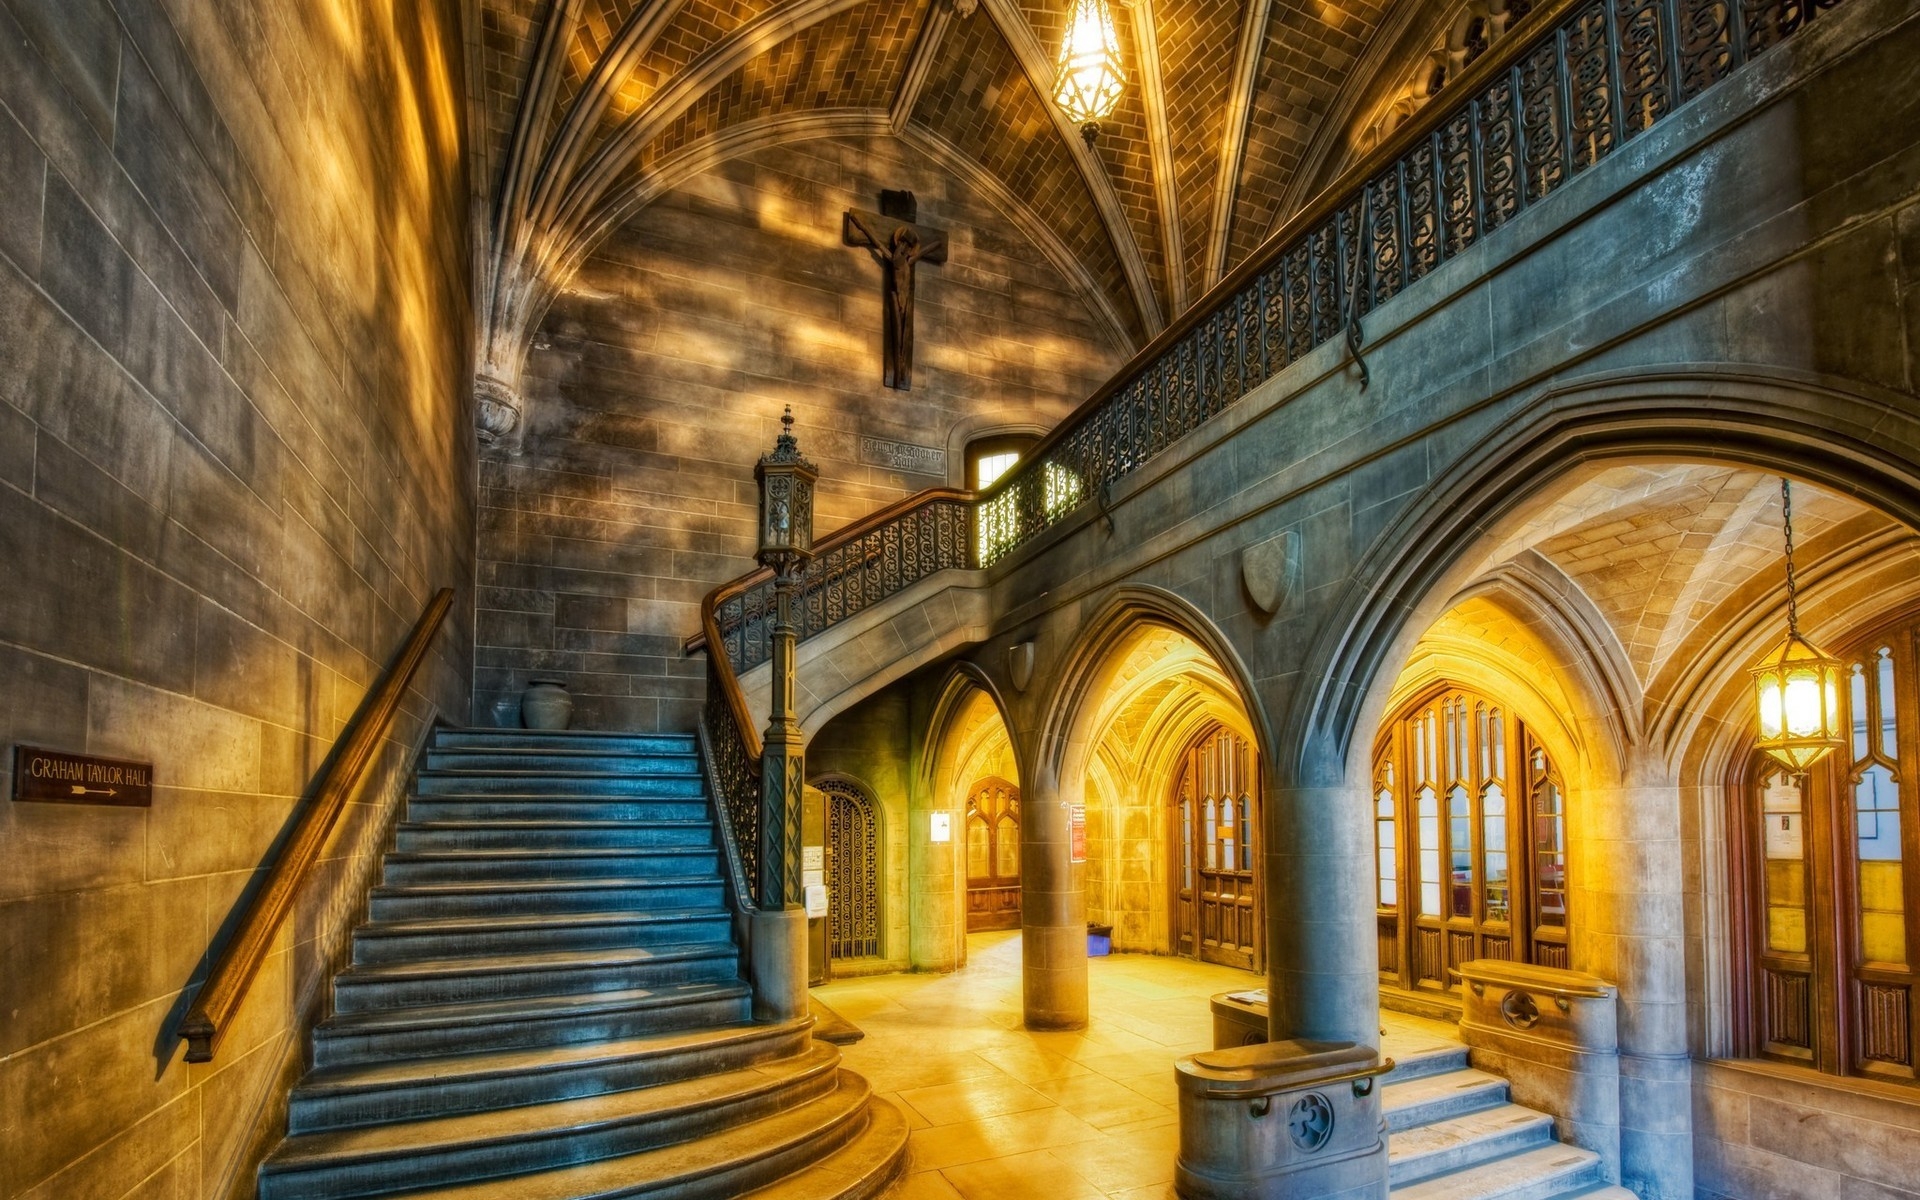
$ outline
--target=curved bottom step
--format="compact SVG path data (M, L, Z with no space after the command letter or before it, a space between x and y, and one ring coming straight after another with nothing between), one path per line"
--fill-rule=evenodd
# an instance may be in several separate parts
M876 1097L869 1099L867 1126L857 1137L817 1163L785 1179L752 1192L741 1200L873 1200L906 1174L908 1166L908 1127L904 1117L892 1103Z
M858 1142L871 1126L871 1089L862 1077L841 1069L834 1092L778 1114L716 1130L706 1136L668 1146L567 1167L406 1193L407 1200L630 1200L641 1197L671 1197L675 1200L729 1200L781 1182L826 1160Z

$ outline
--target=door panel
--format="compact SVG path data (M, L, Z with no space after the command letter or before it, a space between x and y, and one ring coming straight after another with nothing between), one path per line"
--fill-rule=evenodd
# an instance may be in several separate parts
M1259 822L1257 757L1247 740L1218 726L1202 736L1188 753L1175 799L1176 860L1179 865L1174 898L1174 939L1177 952L1203 960L1255 971L1262 959L1261 899L1256 869Z
M976 784L969 796L965 820L968 890L967 931L974 932L1019 928L1021 916L1019 862L1020 805L1018 788L1003 779L989 778Z
M1376 902L1381 980L1389 986L1445 992L1457 991L1459 966L1475 957L1567 966L1565 795L1550 760L1506 706L1491 697L1442 684L1388 722L1376 743L1374 777Z

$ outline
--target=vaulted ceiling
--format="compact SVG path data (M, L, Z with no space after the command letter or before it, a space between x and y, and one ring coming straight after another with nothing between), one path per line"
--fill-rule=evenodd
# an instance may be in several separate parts
M476 179L488 183L491 241L484 323L496 346L483 352L482 373L508 374L507 359L572 271L605 232L688 176L736 154L800 137L889 130L941 164L982 184L1057 262L1065 260L1129 343L1141 344L1239 261L1344 165L1391 109L1432 74L1428 64L1479 11L1501 24L1512 0L1141 0L1113 5L1130 79L1122 103L1091 150L1048 97L1066 0L474 0L479 6L473 102L484 135L476 140Z

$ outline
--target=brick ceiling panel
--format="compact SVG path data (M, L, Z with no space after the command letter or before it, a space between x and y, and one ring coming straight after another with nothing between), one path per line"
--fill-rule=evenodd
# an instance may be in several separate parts
M1274 0L1266 40L1251 99L1247 138L1235 197L1226 262L1229 269L1254 251L1270 230L1283 195L1320 123L1324 120L1385 17L1388 0L1340 0L1339 4L1301 0Z
M1565 571L1609 621L1643 684L1657 677L1693 627L1760 572L1781 572L1783 528L1777 476L1716 466L1626 466L1610 468L1582 484L1536 518L1526 540ZM1803 543L1866 511L1852 500L1803 485L1794 490L1796 541Z
M595 138L602 141L642 108L651 94L713 46L751 20L774 7L776 0L685 0L680 9L618 91Z
M1172 0L1155 6L1156 34L1160 51L1176 193L1179 198L1181 233L1190 297L1205 291L1205 252L1212 215L1224 115L1231 79L1233 58L1246 5L1242 0Z
M1028 82L1009 47L991 22L979 14L953 23L912 118L977 162L1048 224L1109 295L1116 310L1127 319L1130 336L1143 341L1143 329L1122 269L1087 187L1056 131L1044 101Z
M1163 314L1170 311L1170 282L1167 277L1167 258L1163 242L1144 100L1140 84L1139 58L1131 20L1116 20L1123 63L1128 64L1130 73L1127 87L1113 116L1102 123L1095 151L1117 195L1156 290ZM1056 15L1052 34L1035 27L1045 47L1056 49L1063 20Z
M648 146L639 160L642 170L686 145L744 123L772 115L840 108L884 109L892 97L925 11L917 0L874 0L813 27L751 62L710 91Z
M481 9L479 81L484 103L486 123L483 169L487 189L497 186L501 169L512 135L522 92L548 5L544 0L492 0Z

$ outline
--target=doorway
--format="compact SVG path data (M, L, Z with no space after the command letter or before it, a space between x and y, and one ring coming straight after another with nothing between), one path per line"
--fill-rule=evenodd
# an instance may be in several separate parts
M1254 970L1261 969L1262 952L1260 887L1257 869L1260 820L1258 755L1249 740L1214 722L1188 749L1176 791L1174 821L1176 873L1173 902L1173 935L1176 952L1202 961Z
M968 795L966 814L967 907L966 928L969 933L1020 928L1021 918L1020 869L1020 798L1018 788L1001 777L990 777L975 784Z

